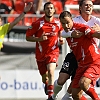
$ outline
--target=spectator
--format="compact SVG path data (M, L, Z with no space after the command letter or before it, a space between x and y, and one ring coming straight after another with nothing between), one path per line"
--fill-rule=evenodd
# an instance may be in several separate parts
M9 9L13 9L14 3L14 1L12 0L2 0L2 4L3 3L8 6Z
M50 1L54 4L56 12L55 13L55 14L59 14L63 11L63 7L61 1L57 0L52 0Z
M62 6L64 11L64 8L66 0L61 0Z
M14 2L15 10L18 14L22 13L24 8L25 4L24 0L17 0Z
M41 10L41 8L43 0L34 0L37 1L36 4L36 9L35 13L38 14L40 14Z
M2 0L0 0L0 14L9 14L10 13L12 9L9 8L6 4L2 3ZM3 18L4 23L6 23L6 17Z

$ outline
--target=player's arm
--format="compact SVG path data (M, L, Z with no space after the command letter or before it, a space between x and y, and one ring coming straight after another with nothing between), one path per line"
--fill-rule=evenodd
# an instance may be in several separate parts
M86 27L85 30L85 35L89 36L87 37L92 37L90 36L100 39L100 31L93 30L92 28L88 27Z
M62 37L65 38L71 37L76 38L80 38L83 34L83 33L77 30L73 30L68 32L67 33L64 29L61 34Z
M95 25L91 27L95 32L96 30L95 34L92 35L92 36L97 38L100 39L100 26L99 25L95 23Z
M23 19L25 14L30 10L33 4L31 1L30 3L28 3L24 9L23 13L22 13L11 23L10 24L8 30L8 31L12 29L19 21Z
M43 41L48 39L46 35L43 34L41 37L30 36L26 36L26 40L32 42L38 42Z
M62 30L60 30L58 36L59 34L58 38L59 36L59 44L62 45L66 42L63 41L65 41L63 37L61 36L62 32Z
M93 34L92 33L92 37L94 37L100 39L100 31L96 32Z

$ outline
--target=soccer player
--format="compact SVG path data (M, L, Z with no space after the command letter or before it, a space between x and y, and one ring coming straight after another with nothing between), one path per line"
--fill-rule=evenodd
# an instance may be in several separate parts
M93 8L93 4L91 0L80 0L79 5L79 11L80 15L74 18L73 19L74 22L81 23L89 26L96 31L98 31L99 33L100 29L100 18L98 18L92 15ZM71 90L69 86L68 91L64 96L62 99L62 100L66 100L69 96L71 99L71 95L68 93L71 93L70 89ZM96 38L95 39L95 40L98 46L99 46L99 42L100 40ZM75 64L72 65L74 66L69 66L71 65L71 64L68 66L73 68L74 67L75 69L78 68L73 65ZM70 63L74 63L71 61L70 59L71 62ZM67 62L69 61L65 61L65 63ZM70 56L72 53L71 51ZM74 76L74 73L73 74Z
M20 14L12 23L8 23L0 26L0 50L3 46L3 41L5 36L8 32L9 31L21 20L23 19L25 14L30 10L33 4L31 3L30 3L27 5L26 6L24 9L23 13ZM2 23L2 18L0 16L1 21Z
M53 16L55 12L55 8L53 4L54 3L48 2L44 4L44 11L45 15L41 18L40 18L35 22L33 22L31 26L26 32L26 39L27 41L36 42L36 59L39 71L42 78L42 81L45 85L45 89L47 86L47 91L46 91L48 95L48 99L53 93L54 77L54 71L57 65L57 62L59 55L58 38L59 38L60 43L63 44L63 40L60 36L60 35L62 28L59 20L53 17Z
M58 79L54 82L54 93L51 98L50 100L54 100L56 97L56 96L62 88L64 84L69 78L71 75L72 79L71 77L72 80L75 74L76 69L77 67L77 63L74 55L72 51L70 54L69 52L66 56L61 69L60 72ZM82 23L91 27L95 30L98 31L100 31L100 19L96 17L91 15L92 13L93 8L93 4L91 0L80 0L79 5L79 11L80 15L74 18L73 19L74 22ZM72 100L71 95L71 85L70 85L66 93L62 99L63 100L68 100L66 99ZM98 38L97 40L96 38L97 44L98 45L99 43ZM71 32L68 34L71 35Z
M94 38L94 37L100 39L100 33L96 32L90 28L90 27L83 24L75 23L74 23L72 19L72 15L67 11L65 11L61 13L59 17L63 28L64 28L65 31L62 32L62 35L66 33L67 34L66 32L69 32L71 30L79 30L79 31L84 33L82 37L75 39L77 38L71 38L73 37L66 38L67 41L69 46L73 52L75 56L77 61L78 61L78 68L77 68L75 76L72 82L72 96L74 100L87 100L82 94L83 91L88 95L94 100L100 100L100 99L94 88L94 86L96 82L96 81L100 76L100 49L99 49L97 44Z

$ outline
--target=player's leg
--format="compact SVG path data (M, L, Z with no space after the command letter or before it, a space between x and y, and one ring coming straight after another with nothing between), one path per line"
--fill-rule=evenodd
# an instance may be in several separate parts
M73 66L77 66L77 62L74 55L72 54L74 53L68 53L66 56L61 69L59 75L58 79L54 82L54 94L52 95L52 99L51 98L47 100L53 100L54 100L59 92L60 92L62 88L65 83L69 78L73 71L75 67ZM69 93L68 98L70 95ZM67 97L66 99L68 99Z
M72 81L72 86L71 84L72 92L72 96L74 100L88 100L82 95L83 91L80 87L79 85L79 81L81 78L83 74L86 69L85 70L86 66L85 68L83 67L78 67L76 71L76 73L73 80Z
M48 92L48 98L50 98L53 93L54 83L54 72L56 67L56 63L50 63L47 65L48 75L48 79L49 77L48 84L48 88L47 86Z
M65 100L69 98L69 100L73 100L72 97L72 82L71 82L67 90L65 95L63 96L61 100ZM73 71L71 75L71 81L72 81L75 75L76 71L76 70L78 66L77 63L74 63L74 66L77 66L73 68L75 69ZM75 62L76 62L76 60L72 61ZM71 66L72 66L72 65L71 64Z
M94 87L97 79L99 78L100 72L100 65L94 63L94 64L89 65L86 71L84 72L83 77L81 77L79 84L81 89L87 94L94 100L100 100L100 98L99 98L97 93L96 92ZM99 62L100 62L100 61L99 60Z
M80 89L82 88L73 88L72 91L72 96L74 100L89 100L83 96L85 95L82 95L83 91L83 90Z
M65 95L63 96L61 100L73 100L72 97L72 85L71 87L72 83L73 82L71 82L67 90Z
M46 74L42 75L42 81L44 84L44 90L46 95L48 95L47 86L48 88L48 72L47 70Z
M92 83L92 80L88 78L84 77L82 77L79 84L81 88L81 90L82 88L84 92L88 95L94 100L100 100L100 98L99 98L97 93L96 92L94 86L90 83Z
M74 55L73 54L72 52L71 55L73 55L71 59L70 66L69 65L70 69L68 70L72 70L69 72L71 72L70 77L71 75L71 81L72 81L75 75L77 67L78 67L77 61ZM65 95L63 96L61 100L68 100L66 99L70 100L74 100L72 98L72 82L71 82L67 90Z
M48 89L47 87L48 91L48 98L51 97L52 93L53 95L54 82L54 73L55 69L57 66L58 57L59 53L55 53L55 54L48 55L48 57L46 57L46 62L48 73L48 79L49 77L48 84Z
M98 65L96 64L92 64L90 65L79 67L78 68L76 72L76 74L72 82L73 82L72 87L72 91L75 91L73 92L72 92L73 98L76 100L80 100L82 96L80 95L82 94L78 93L80 91L76 92L79 87L94 100L100 100L97 93L96 92L93 86L93 85L90 84L94 84L92 83L96 82L97 79L99 75L100 71L99 67L95 67ZM76 91L75 89L76 87Z
M54 82L54 94L52 96L53 98L56 98L57 94L60 92L67 79L69 79L69 75L65 73L60 73L59 76L58 80L57 80ZM61 81L60 80L61 80ZM60 82L59 82L60 81Z
M42 78L42 82L43 82L45 86L44 87L45 94L48 95L47 91L48 81L48 73L47 68L45 63L46 61L45 60L41 62L39 61L37 61L38 69L40 74Z
M95 90L93 86L94 85L89 84L90 83L91 83L91 80L87 78L87 80L84 76L82 79L83 83L79 83L79 86L82 86L79 88L72 88L72 96L74 100L88 100L82 95L83 91L84 90L84 92L88 95L94 100L100 100L100 97L99 99L98 95ZM88 88L89 89L85 90L87 87ZM88 87L88 83L89 85L89 87ZM83 78L84 78L84 79L83 80ZM82 91L82 89L83 89L83 90Z

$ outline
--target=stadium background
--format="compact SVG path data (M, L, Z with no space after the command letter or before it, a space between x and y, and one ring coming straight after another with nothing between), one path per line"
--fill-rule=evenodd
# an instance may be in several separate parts
M22 23L26 20L23 20L9 32L6 36L4 40L4 46L0 53L0 73L1 77L0 88L0 93L3 92L1 88L5 89L6 83L4 83L5 86L2 85L3 80L5 82L6 80L9 84L11 79L12 82L12 78L10 78L14 75L8 72L13 71L15 75L16 74L14 78L20 78L20 76L17 76L17 75L16 71L20 72L21 71L25 71L28 75L27 71L32 71L32 70L37 72L37 66L35 60L35 54L34 56L35 50L35 43L27 42L25 39L25 33L27 29L33 20L34 21L44 15L28 14L27 13L25 17L27 20L26 24L25 24ZM69 52L69 48L67 44L65 44L61 47L60 45L60 55L58 63L58 66L56 70L57 72L56 76L55 80L56 79L59 73L59 71L61 67L63 61L66 54L67 53ZM10 97L8 94L8 98L4 98L0 98L0 100L46 100L45 94L42 95L45 97L40 98L38 93L36 98L32 97L33 98L27 98L21 97L21 99L16 96L14 98L14 96L12 97L11 95L13 95L14 91L10 95ZM74 18L77 14L78 16L78 5L76 4L67 4L66 2L66 5L64 7L65 10L68 10L72 12ZM93 14L98 17L99 17L100 5L94 5L94 10ZM14 18L18 16L20 14L2 14L2 17L9 18L9 16L12 22L12 20L11 18ZM60 98L57 100L59 100L66 91L67 85L68 87L69 82L67 82L64 87L63 90L64 91L60 94ZM99 95L100 95L100 91L99 88L100 88L99 86L97 90ZM4 97L7 94L5 93L11 92L9 91L3 93L4 96L1 97ZM59 15L60 14L55 14L55 17L58 17ZM31 21L29 21L33 18L36 18ZM2 79L2 75L5 79L5 80ZM76 0L71 0L74 1L78 1ZM38 81L41 82L41 79ZM20 75L22 74L24 73L20 73ZM37 73L38 75L40 74L38 73ZM11 75L11 77L8 76ZM34 77L33 80L35 80ZM44 92L43 89L42 92ZM7 74L6 72L7 70Z

